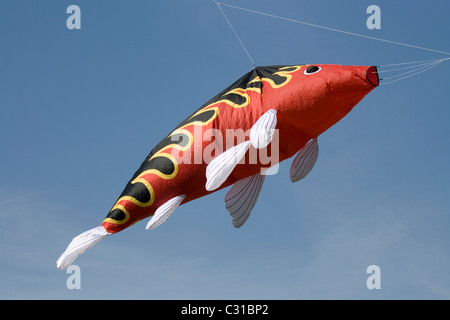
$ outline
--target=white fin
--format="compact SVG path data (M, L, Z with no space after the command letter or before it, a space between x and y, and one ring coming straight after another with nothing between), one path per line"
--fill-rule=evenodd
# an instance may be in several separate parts
M276 110L270 109L260 117L257 121L252 127L250 133L250 140L254 148L259 149L265 148L272 140L277 122Z
M99 226L83 233L74 238L68 246L65 251L57 261L57 268L63 270L70 266L76 258L105 237L110 234L105 229L103 226Z
M239 228L245 223L249 216L257 201L266 176L259 174L254 175L236 182L227 194L225 198L226 207L233 219L232 222L235 228Z
M212 160L208 165L206 169L206 175L207 181L205 187L207 191L212 191L220 187L224 183L240 160L244 157L251 144L251 141L245 141L227 150Z
M147 230L156 228L157 227L167 220L168 218L176 209L186 197L186 194L182 195L180 195L173 198L169 200L162 205L158 208L153 216L148 223L146 227Z
M319 149L318 144L318 139L313 139L306 144L299 152L295 158L291 166L290 173L290 177L292 182L296 182L306 177L308 173L312 170L317 160L318 156Z

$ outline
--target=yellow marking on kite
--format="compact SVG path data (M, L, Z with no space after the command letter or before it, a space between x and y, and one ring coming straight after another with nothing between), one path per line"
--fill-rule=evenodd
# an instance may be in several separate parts
M287 79L282 83L277 85L272 79L266 78L262 78L262 81L268 82L271 86L272 88L277 89L282 87L286 85L292 80L292 76L291 73L293 73L301 69L303 67L301 66L289 66L287 67L283 67L279 69L280 71L274 73L274 75L278 75L282 77L284 77ZM291 69L294 68L294 70L290 70L284 71L284 69Z
M149 161L152 159L156 157L163 157L167 158L172 162L173 162L174 167L174 171L170 174L167 175L156 169L152 169L146 170L139 174L139 176L130 183L134 183L139 182L146 184L147 189L149 185L151 187L147 180L142 177L150 174L154 174L164 179L171 179L175 177L178 171L178 165L175 157L174 157L170 154L166 153L162 153L162 151L159 151L149 159ZM144 180L147 184L143 183Z
M180 129L184 128L191 125L199 123L203 126L207 125L208 124L214 120L218 115L219 111L219 108L217 107L208 108L211 106L217 103L218 102L215 102L211 104L206 106L198 111L189 118L190 119L191 119L198 115L202 113L210 110L214 110L214 114L211 118L204 122L203 121L195 120L192 121L187 123L176 130L173 132L175 132ZM208 110L205 109L209 108ZM173 133L169 134L172 135Z
M125 217L124 219L119 221L114 219L108 218L105 219L104 222L108 222L121 225L122 224L126 223L130 218L130 215L128 211L125 207L121 205L116 203L116 204L111 211L116 210L114 209L119 209L123 211L125 215Z

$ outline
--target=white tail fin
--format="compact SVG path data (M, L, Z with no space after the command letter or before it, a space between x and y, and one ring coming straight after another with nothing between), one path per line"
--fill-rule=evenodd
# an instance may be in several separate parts
M109 234L103 226L99 226L83 233L74 238L68 246L65 251L57 261L57 268L63 270L70 266L76 258Z

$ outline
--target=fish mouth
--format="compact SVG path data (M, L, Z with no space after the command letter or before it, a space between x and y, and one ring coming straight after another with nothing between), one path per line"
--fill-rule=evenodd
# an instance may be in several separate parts
M372 66L368 68L366 72L366 78L372 85L376 87L379 86L379 81L380 81L378 73L377 68L376 66Z

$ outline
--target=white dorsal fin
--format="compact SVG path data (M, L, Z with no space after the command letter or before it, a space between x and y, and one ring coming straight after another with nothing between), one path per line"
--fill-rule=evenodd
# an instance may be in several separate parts
M175 197L169 200L159 207L155 212L155 213L148 223L146 227L147 230L156 228L157 227L167 220L170 215L172 214L185 198L187 194L183 194Z
M260 117L257 121L252 127L250 133L250 140L254 148L259 149L265 148L272 140L277 122L276 110L270 109Z
M254 175L236 182L227 194L225 198L226 208L232 217L232 223L237 228L241 227L245 223L256 203L263 185L266 176L259 174Z
M65 251L57 261L57 268L63 270L70 266L76 258L109 234L102 225L100 226L89 230L81 234L74 238L68 246Z
M207 181L205 187L207 191L212 191L220 187L224 183L240 160L244 157L251 144L251 141L245 141L227 150L212 160L208 165L206 169L206 175Z
M318 142L317 138L308 142L299 152L295 158L291 166L290 173L290 177L292 182L296 182L306 177L308 173L312 170L317 160L319 151Z

